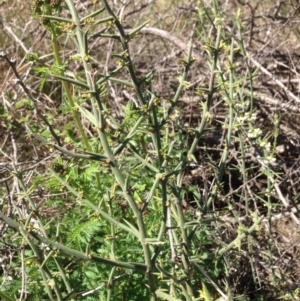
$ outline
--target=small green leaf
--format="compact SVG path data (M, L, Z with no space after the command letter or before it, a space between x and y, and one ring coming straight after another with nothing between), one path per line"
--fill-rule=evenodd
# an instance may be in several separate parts
M1 296L2 300L7 301L14 301L14 300L3 292L0 291L0 298Z
M162 290L160 289L155 292L158 297L163 300L174 301L183 301L180 299L174 298L174 297L164 292L167 290Z
M20 100L16 103L15 107L18 109L21 108L25 108L32 109L34 108L34 104L32 100L25 98L24 98Z
M81 106L77 104L75 104L76 106L85 117L86 118L96 127L100 125L99 124L96 119L94 115L90 112Z

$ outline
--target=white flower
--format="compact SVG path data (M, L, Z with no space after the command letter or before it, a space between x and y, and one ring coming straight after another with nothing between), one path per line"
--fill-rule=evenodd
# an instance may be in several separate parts
M237 117L236 121L238 125L239 124L243 124L246 119L245 116L241 116Z
M276 157L275 159L272 155L268 155L268 156L264 158L263 162L266 164L272 164L276 163Z
M257 118L257 113L253 113L247 112L245 114L245 119L247 119L249 121L255 121Z
M244 112L248 110L250 105L250 102L247 100L248 101L236 102L234 106L235 106L235 109L239 112ZM239 96L234 95L233 98L234 99L235 99Z
M270 152L271 146L270 142L269 142L266 140L262 141L261 140L260 145L261 147L267 151L265 152Z
M251 128L247 134L248 138L255 138L259 137L262 133L262 130L258 128L255 129L254 127L252 130Z

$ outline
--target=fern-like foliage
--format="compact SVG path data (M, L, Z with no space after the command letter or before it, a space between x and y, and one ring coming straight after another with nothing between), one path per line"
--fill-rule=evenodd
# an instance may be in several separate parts
M76 224L72 230L70 230L67 241L67 245L70 245L75 247L78 249L84 248L84 246L90 242L91 242L92 237L101 231L101 226L103 226L103 224L98 220L100 219L92 218L88 220L87 221Z

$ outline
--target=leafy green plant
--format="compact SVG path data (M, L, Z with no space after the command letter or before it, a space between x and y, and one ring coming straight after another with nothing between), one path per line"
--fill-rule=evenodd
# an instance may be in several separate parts
M227 29L217 0L210 9L199 0L197 11L198 24L195 37L202 40L206 54L205 59L209 67L209 80L197 87L201 115L198 125L186 127L182 118L182 96L190 89L189 72L195 63L192 38L186 50L186 56L177 60L181 71L177 78L177 88L172 99L164 99L151 89L155 79L155 69L142 76L138 75L130 49L130 43L139 38L139 33L147 24L128 30L106 0L102 0L101 5L95 2L92 10L84 15L71 0L63 2L34 0L32 11L51 37L53 60L52 64L46 64L34 53L27 56L41 78L39 87L41 92L49 80L62 85L63 94L58 106L61 113L54 117L41 111L40 106L14 68L15 73L27 95L16 103L16 108L37 112L38 119L23 118L28 138L52 157L46 169L22 170L13 163L10 171L19 187L17 198L24 201L21 210L15 201L11 202L14 214L8 214L9 209L1 206L0 217L11 229L6 232L7 237L14 237L13 247L23 250L14 260L23 266L12 268L18 276L13 280L1 275L3 299L50 300L189 300L230 300L237 297L231 290L230 267L238 265L236 257L246 244L249 254L253 247L252 238L264 218L254 211L253 196L267 205L269 220L272 212L271 194L279 177L273 166L278 133L278 122L275 122L273 132L267 136L255 125L256 117L252 80L256 71L250 67L243 41L239 16L237 15L230 33ZM95 36L118 44L109 58L113 66L110 71L96 70L92 65L95 52L91 42ZM249 181L249 174L258 167L247 166L246 156L253 146L260 155L261 175L268 179L267 189L254 195L244 184ZM219 237L223 226L219 211L229 210L238 226L236 235L224 241ZM186 171L202 164L209 168L208 176L203 178L203 189L186 183ZM207 133L222 136L222 145L212 152L205 146L201 147L201 140ZM111 84L122 86L131 99L122 105L114 102ZM231 173L238 173L243 184L235 189L226 187ZM211 111L217 100L226 111L224 118L214 118ZM237 214L233 199L237 197L245 209L244 224ZM67 38L73 54L67 56L60 44ZM241 57L245 60L245 75L239 72L236 62ZM2 57L13 67L13 63L4 53ZM190 196L193 201L193 206L186 201ZM63 121L58 122L59 115L63 115Z

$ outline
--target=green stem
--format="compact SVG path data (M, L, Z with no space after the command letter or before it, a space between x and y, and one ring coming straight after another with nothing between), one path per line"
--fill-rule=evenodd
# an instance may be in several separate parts
M74 257L81 260L86 260L95 262L103 264L117 267L121 267L134 270L139 271L147 272L147 266L142 263L130 263L113 260L106 259L101 257L90 254L86 254L82 252L69 248L60 243L55 242L49 239L34 232L27 232L19 223L12 219L8 217L0 210L0 219L6 223L12 228L16 231L21 231L24 236L31 239L31 237L35 238L40 242L49 245L51 245L54 250L59 250L66 254Z
M215 41L213 56L213 63L211 69L211 75L209 83L209 86L208 91L209 89L208 97L207 101L203 104L203 112L201 122L196 132L197 133L188 152L188 158L193 155L193 154L195 150L198 145L200 139L206 126L208 116L210 108L213 102L213 96L215 92L215 76L217 69L217 64L219 56L219 51L222 35L222 30L220 26L218 29L216 43Z
M87 137L84 130L75 104L68 84L66 81L62 80L61 82L65 92L67 101L68 101L70 107L74 117L75 122L82 138L84 145L87 150L90 150L90 148ZM55 60L57 65L62 65L62 63L59 52L59 47L58 42L55 36L52 33L52 45L54 53ZM64 72L61 72L60 75L64 77Z

